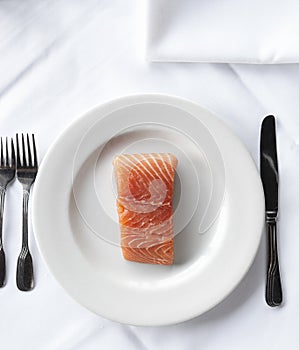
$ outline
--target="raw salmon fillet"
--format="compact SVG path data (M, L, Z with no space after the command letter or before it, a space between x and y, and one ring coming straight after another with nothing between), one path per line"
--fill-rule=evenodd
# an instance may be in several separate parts
M177 159L172 154L164 153L151 153L149 154L129 154L119 155L115 157L113 162L118 194L117 205L121 235L121 244L123 256L127 260L144 263L168 265L173 264L174 254L173 215L172 201L174 189L174 177L177 164Z

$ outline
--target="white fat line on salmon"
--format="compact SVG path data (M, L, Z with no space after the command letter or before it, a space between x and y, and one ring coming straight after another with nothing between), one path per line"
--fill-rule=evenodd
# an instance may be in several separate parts
M162 178L161 177L148 160L149 159L144 156L146 155L142 155L144 160L145 160L145 161L155 174L158 178ZM160 169L160 168L157 163L155 158L152 155L150 159L154 159L153 160L157 166L158 169ZM165 176L163 172L162 174L167 184L169 183L169 182Z
M168 153L161 155L163 154L160 154L156 153L156 158L160 159L165 164L164 167L168 175L169 179L169 183L172 183L173 182L173 178L172 175L169 171L167 165L168 165L173 169L174 169L170 156ZM164 157L167 156L169 160L169 162L168 162L162 157Z

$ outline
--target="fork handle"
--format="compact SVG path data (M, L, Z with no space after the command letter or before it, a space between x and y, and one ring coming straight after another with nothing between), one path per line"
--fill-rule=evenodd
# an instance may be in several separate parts
M23 191L23 203L22 222L22 248L23 246L27 247L28 245L28 207L29 201L30 189L24 188Z
M272 307L279 306L282 301L282 289L280 276L278 255L277 244L277 230L276 221L272 222L267 222L268 246L268 265L267 270L266 293L266 301L268 305Z
M6 273L5 255L4 251L2 238L3 222L4 205L6 188L0 186L0 287L3 287L5 283Z
M24 291L28 291L32 289L34 285L33 264L31 255L29 250L28 241L28 204L29 200L30 188L23 188L23 214L22 237L22 248L18 259L17 268L17 274L16 278L17 286L20 290Z

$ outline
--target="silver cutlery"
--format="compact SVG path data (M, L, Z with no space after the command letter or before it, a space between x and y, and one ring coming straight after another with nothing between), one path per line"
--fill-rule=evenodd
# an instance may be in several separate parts
M4 206L6 190L8 184L14 179L15 175L16 168L15 163L15 155L13 139L11 139L11 148L10 153L8 147L8 140L6 137L5 146L6 150L4 151L3 140L1 136L0 147L0 287L4 287L6 276L6 271L5 254L3 244L2 234L3 228L3 222Z
M30 144L29 136L27 133L27 153L26 151L24 135L22 133L22 142L20 145L18 134L16 135L17 147L17 167L16 171L17 177L23 188L23 208L22 231L22 247L18 259L16 280L18 288L23 291L30 291L34 286L34 282L33 263L28 244L28 205L31 186L35 180L38 169L38 163L34 135L32 135L32 148ZM22 147L22 153L20 150Z
M266 217L268 248L268 260L266 286L266 301L269 306L274 307L280 305L283 299L278 257L277 238L277 230L278 200L278 183L279 181L276 142L275 117L270 115L263 120L261 129L260 152L260 168L262 181L265 195Z

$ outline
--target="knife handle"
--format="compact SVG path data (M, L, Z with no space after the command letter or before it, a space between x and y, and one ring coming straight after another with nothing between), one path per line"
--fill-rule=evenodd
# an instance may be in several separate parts
M280 276L278 256L277 245L277 231L276 218L267 218L267 224L268 246L268 263L267 270L266 293L266 301L268 305L272 307L279 306L282 301L282 289Z

